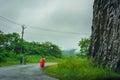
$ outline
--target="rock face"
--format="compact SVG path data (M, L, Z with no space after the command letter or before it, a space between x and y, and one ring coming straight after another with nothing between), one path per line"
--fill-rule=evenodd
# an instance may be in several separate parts
M93 57L96 60L94 61L104 66L107 65L112 69L118 72L120 72L120 0L96 0L94 1L93 10L93 16L92 29L91 42L89 50L89 55Z

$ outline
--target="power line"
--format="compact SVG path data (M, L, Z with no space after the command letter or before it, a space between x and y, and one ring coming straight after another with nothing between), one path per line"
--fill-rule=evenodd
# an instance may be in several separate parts
M46 28L39 27L35 26L37 27L29 25L24 25L26 26L30 26L28 27L32 28L36 29L34 28L39 29L45 31L53 32L66 33L72 34L76 34L80 35L81 34L88 35L88 33L83 33L75 32L63 31L50 29ZM16 25L22 26L23 24L17 22L9 19L5 17L1 16L0 17L1 18L7 21L8 22L9 22Z
M46 28L36 27L28 25L26 25L31 27L29 28L33 28L36 29L34 28L38 29L51 32L55 32L64 33L77 34L79 35L82 34L88 35L88 33L81 33L75 32L63 31L50 29Z
M19 23L12 20L6 18L2 16L0 16L0 17L13 24L19 25L23 25Z
M10 27L2 22L3 23L1 23L0 21L0 27L3 26L7 28L8 28Z

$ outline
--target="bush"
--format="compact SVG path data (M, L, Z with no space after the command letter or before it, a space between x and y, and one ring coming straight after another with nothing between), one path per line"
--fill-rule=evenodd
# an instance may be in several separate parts
M6 62L7 60L7 58L9 58L13 59L17 58L15 53L8 51L4 50L0 52L0 62Z
M7 57L8 56L6 51L4 50L0 52L0 62L5 62Z

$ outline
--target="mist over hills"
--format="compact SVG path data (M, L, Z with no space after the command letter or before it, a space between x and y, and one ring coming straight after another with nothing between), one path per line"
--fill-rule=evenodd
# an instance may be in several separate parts
M76 49L65 49L67 50L63 50L63 54L76 54L80 52L81 51L79 51Z

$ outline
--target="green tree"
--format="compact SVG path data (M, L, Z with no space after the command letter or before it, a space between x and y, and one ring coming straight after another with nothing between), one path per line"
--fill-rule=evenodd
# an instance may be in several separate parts
M7 37L2 33L4 32L0 32L0 49L1 51L4 47L5 49L5 43L6 45Z
M12 51L16 53L20 53L21 47L21 42L20 35L17 33L8 33L10 34L6 34L7 40L6 45L6 49Z
M62 52L58 45L53 44L50 42L45 42L41 44L40 47L40 51L44 53L42 54L48 55L52 55L56 57L61 57L62 53Z
M51 55L57 57L61 57L62 53L62 52L59 47L59 46L54 44L50 42L45 42L41 43L37 42L30 42L24 41L23 46L23 52L26 53L34 55L36 54L45 55Z
M88 53L88 51L90 43L90 38L82 38L81 41L80 40L78 46L80 46L80 54L83 55L87 55Z
M4 34L1 30L0 32L0 47L1 51L0 52L4 52L2 54L6 52L13 52L17 54L18 53L22 53L25 54L25 53L30 54L34 54L47 55L51 55L57 57L61 57L62 52L59 47L59 46L54 44L50 42L38 43L40 42L30 42L23 40L23 43L21 39L19 34L18 33L14 33ZM21 48L22 48L22 52L21 52ZM21 43L22 42L22 45Z

